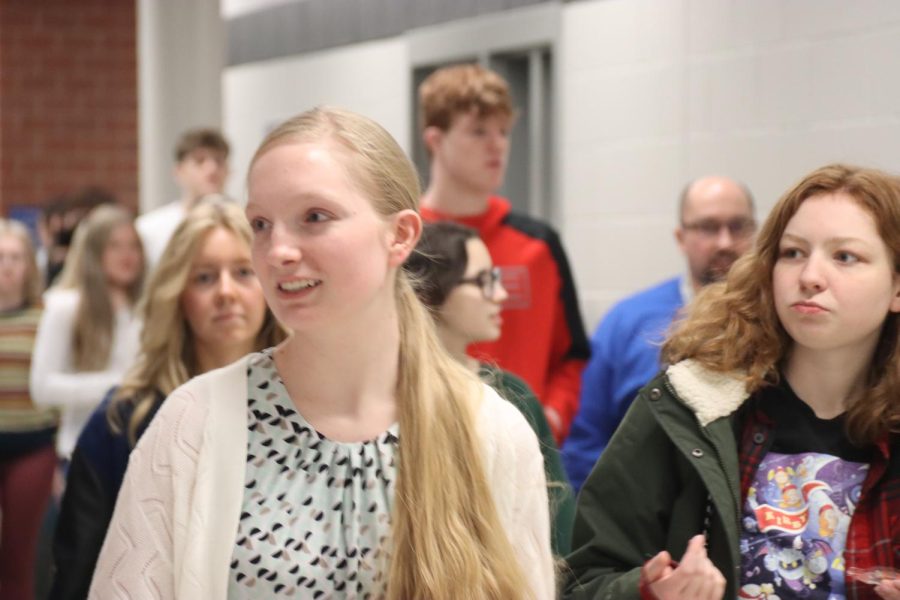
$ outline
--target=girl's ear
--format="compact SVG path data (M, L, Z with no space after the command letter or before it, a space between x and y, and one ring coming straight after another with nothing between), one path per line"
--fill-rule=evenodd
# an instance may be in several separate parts
M889 308L890 312L900 312L900 274L895 273L893 277L894 277L893 289L893 296Z
M421 235L422 229L422 219L416 211L409 209L405 209L391 216L391 228L389 240L389 265L396 267L401 266L415 247Z

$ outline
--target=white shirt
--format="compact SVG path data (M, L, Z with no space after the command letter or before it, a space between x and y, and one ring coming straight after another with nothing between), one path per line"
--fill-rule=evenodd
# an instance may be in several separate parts
M177 228L185 218L186 211L181 200L177 200L145 213L136 219L135 225L144 247L145 258L149 274L157 265L169 241Z
M35 404L44 407L59 407L62 413L56 448L60 456L69 457L81 431L94 409L110 388L120 383L124 374L134 363L138 353L141 323L130 308L121 308L116 313L109 361L103 371L77 372L73 365L73 351L74 324L81 293L71 289L56 289L46 293L44 297L45 306L38 328L32 358L30 377L30 393Z

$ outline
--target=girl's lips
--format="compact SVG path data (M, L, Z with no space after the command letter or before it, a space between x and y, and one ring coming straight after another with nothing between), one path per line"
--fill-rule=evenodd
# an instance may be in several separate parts
M303 300L312 295L317 293L318 288L321 287L322 281L309 279L289 279L291 280L282 281L277 284L275 290L276 296L285 301L299 300Z
M216 315L213 320L215 322L222 322L234 320L241 318L244 316L236 312L228 312Z
M792 305L793 309L802 314L819 314L828 311L823 307L815 303L811 302L797 302Z
M303 279L291 279L278 282L277 287L279 291L287 293L295 293L314 288L321 284L321 280L305 278Z

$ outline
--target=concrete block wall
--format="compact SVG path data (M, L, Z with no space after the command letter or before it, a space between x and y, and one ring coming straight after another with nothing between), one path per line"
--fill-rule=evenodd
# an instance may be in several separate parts
M88 185L99 185L112 191L120 201L134 208L137 204L137 94L135 2L129 0L0 0L0 213L15 205L39 205L51 196L80 189Z
M745 181L756 194L760 219L791 184L811 169L836 160L900 171L900 39L900 4L887 0L842 1L838 0L596 0L570 3L564 11L561 41L561 175L564 223L563 232L578 282L587 325L592 329L615 300L685 268L671 233L676 224L676 197L686 180L709 173L729 174Z
M321 104L335 105L360 112L374 119L388 130L406 151L410 152L411 96L407 91L411 85L411 70L407 68L408 57L407 46L401 38L390 38L297 56L228 68L223 77L223 129L233 144L231 164L233 174L228 184L228 192L243 203L246 199L246 173L253 152L267 133L285 119Z
M685 269L674 239L677 196L688 179L711 173L729 174L745 181L756 195L760 219L791 184L811 169L832 161L847 161L900 172L900 4L894 0L584 0L563 3L556 47L558 189L560 229L575 274L587 327L592 330L614 301ZM408 38L396 37L225 69L224 83L225 128L236 144L234 191L242 197L246 161L270 123L320 102L343 104L377 118L404 144L411 138L411 68Z

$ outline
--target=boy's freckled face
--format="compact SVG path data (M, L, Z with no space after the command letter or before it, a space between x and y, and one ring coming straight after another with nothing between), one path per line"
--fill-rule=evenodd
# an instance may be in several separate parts
M479 116L475 110L455 116L447 130L439 132L432 147L433 159L436 163L436 167L443 170L444 174L458 185L478 193L492 194L502 185L506 169L509 151L509 132L512 124L510 117L499 115Z

